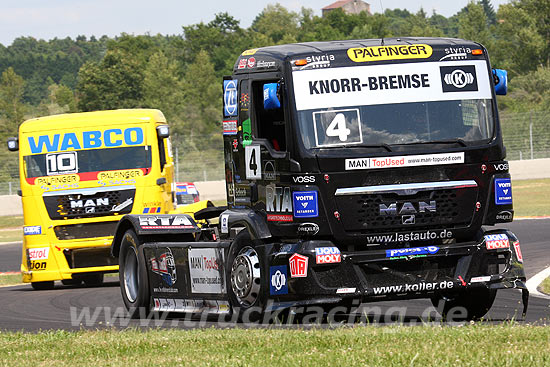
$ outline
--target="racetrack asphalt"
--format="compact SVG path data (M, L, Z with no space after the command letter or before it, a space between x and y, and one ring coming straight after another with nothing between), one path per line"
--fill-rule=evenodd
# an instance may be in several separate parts
M181 319L181 315L161 315L161 318L168 316L166 320L130 320L125 316L117 277L106 277L104 285L96 288L63 286L57 281L55 290L47 291L33 291L29 284L0 288L0 330L17 330L32 331L58 329L69 330L136 327L140 328L163 327L187 329L201 327L247 327L251 325L235 323L218 323L214 321ZM532 219L528 220L518 220L508 224L498 226L511 229L520 240L528 279L537 273L550 266L550 219ZM528 311L524 321L521 315L522 309L521 294L518 290L503 290L498 292L494 305L486 317L488 322L495 323L514 320L534 324L550 324L550 297L546 298L531 296ZM401 323L405 325L414 325L430 323L435 314L429 300L410 300L406 301L380 302L364 304L369 310L379 306L379 311L368 321L382 325ZM0 248L4 255L0 259L0 272L18 271L21 254L20 244L4 244Z

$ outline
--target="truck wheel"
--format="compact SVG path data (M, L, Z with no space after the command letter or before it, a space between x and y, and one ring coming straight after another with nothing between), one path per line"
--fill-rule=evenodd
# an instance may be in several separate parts
M454 295L445 296L445 295L438 296L431 299L433 305L441 314L444 319L448 321L464 321L477 320L483 317L493 305L496 295L497 290L492 290L485 288L480 289L476 289ZM463 307L467 313L466 316L457 318L454 314L448 314L455 309L458 314L461 314L464 310L460 311L456 307ZM440 309L440 302L443 302L442 309Z
M119 276L122 298L131 318L139 318L142 314L145 318L149 311L149 291L145 259L138 249L140 245L139 239L134 230L130 229L124 233L121 243L119 255Z
M265 301L262 278L263 274L262 267L261 258L254 246L254 242L246 231L243 231L237 235L230 248L226 266L226 281L230 303L233 311L239 313L239 320L245 322L258 320L262 318Z
M34 290L50 290L54 289L54 281L43 281L41 282L31 282L31 285Z
M95 287L99 286L103 284L104 278L104 274L102 273L90 273L92 274L88 274L84 275L82 279L85 285L89 287Z

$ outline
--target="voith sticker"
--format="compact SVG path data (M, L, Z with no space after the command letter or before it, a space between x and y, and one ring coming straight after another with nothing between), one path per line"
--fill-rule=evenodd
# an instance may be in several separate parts
M318 206L317 191L304 191L302 192L293 192L294 216L297 218L301 218L318 217Z
M512 184L510 178L498 178L494 180L495 184L495 204L500 205L507 205L513 203L512 196Z

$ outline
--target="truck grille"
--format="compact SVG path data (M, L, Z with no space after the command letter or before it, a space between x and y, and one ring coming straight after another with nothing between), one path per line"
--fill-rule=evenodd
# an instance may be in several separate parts
M392 230L398 228L425 228L445 226L455 227L468 225L471 221L475 212L475 203L478 191L476 187L469 188L433 190L419 192L412 195L399 195L395 193L362 194L358 195L336 196L336 203L341 217L341 221L346 231L364 232ZM419 206L421 202L429 204L435 203L435 211L426 209L421 210ZM386 208L394 206L396 212L383 214L379 208Z
M65 250L64 254L70 269L79 268L94 267L118 265L118 259L111 257L110 248L84 248L80 249Z
M58 240L69 240L91 238L113 236L118 223L116 220L112 222L85 223L79 224L56 226L53 228Z
M132 209L135 193L135 187L130 188L114 187L101 188L74 190L59 192L48 192L44 194L44 202L50 219L79 218L104 216L109 215L130 213Z

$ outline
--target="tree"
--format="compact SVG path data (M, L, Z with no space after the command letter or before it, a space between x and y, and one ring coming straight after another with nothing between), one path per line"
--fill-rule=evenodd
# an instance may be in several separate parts
M0 110L4 119L3 133L6 135L17 135L18 126L22 123L25 111L25 107L22 101L24 90L24 82L23 78L16 74L12 67L10 67L2 73L0 81Z
M489 25L495 25L497 21L496 13L490 0L480 0L479 3L483 8L485 14Z
M267 5L264 9L254 20L250 28L254 31L266 35L272 40L274 44L282 40L285 35L290 35L297 39L298 27L298 23L299 15L294 12L290 12L285 8L279 4L274 5Z
M460 38L462 38L480 43L489 49L491 49L492 43L492 37L488 27L487 17L486 16L482 5L478 4L471 0L466 7L466 11L461 13L459 16L459 30L458 34Z

